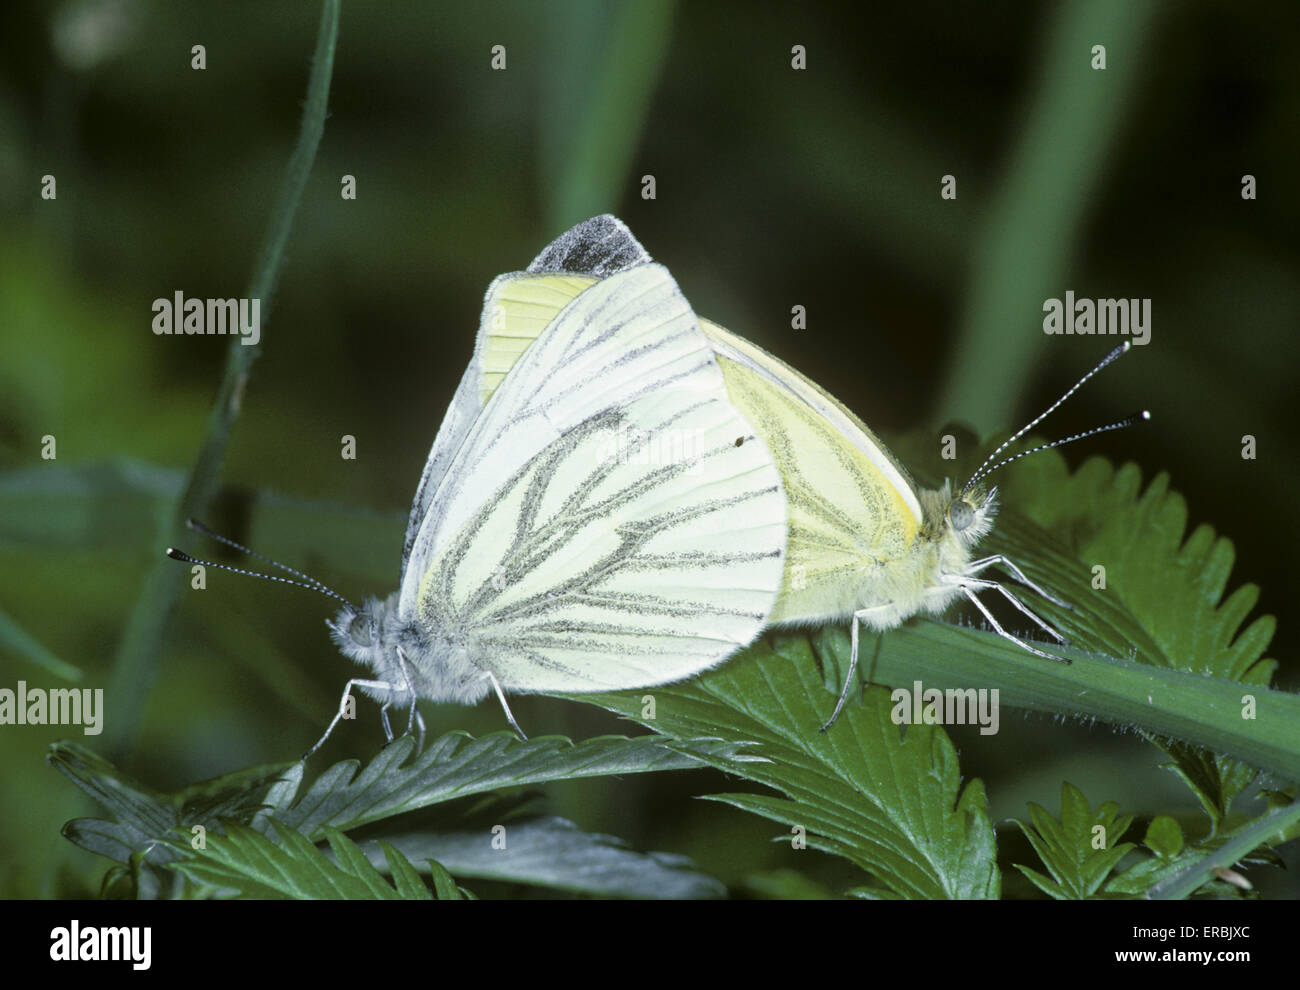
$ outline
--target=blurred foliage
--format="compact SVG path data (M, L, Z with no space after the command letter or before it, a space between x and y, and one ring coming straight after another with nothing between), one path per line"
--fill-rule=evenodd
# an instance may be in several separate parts
M1045 424L1056 437L1149 406L1152 424L1088 444L1172 477L1193 527L1211 521L1236 547L1235 574L1260 586L1259 610L1283 616L1272 649L1280 687L1296 688L1298 637L1285 606L1300 589L1284 550L1295 543L1288 492L1300 488L1294 334L1300 303L1295 115L1300 108L1300 26L1289 3L897 5L614 4L527 0L441 7L411 1L345 7L324 138L300 208L262 354L245 391L211 525L358 597L395 586L403 518L428 446L468 356L482 292L495 274L519 268L566 225L598 211L618 213L676 277L697 310L799 366L886 435L967 416L981 433L1007 429L1040 410L1105 350L1100 341L1041 334L1044 295L1152 297L1154 337ZM26 493L23 508L0 511L0 684L62 685L50 660L82 670L81 686L103 686L147 574L163 549L159 522L198 452L225 356L226 340L153 336L150 305L159 296L229 297L242 293L298 131L318 6L300 3L173 4L157 0L15 0L0 10L0 493ZM320 734L350 667L326 639L322 599L210 572L208 592L181 595L125 768L165 789L299 754ZM835 859L790 851L761 819L688 798L737 786L713 770L548 784L549 809L588 831L686 855L734 889L783 894L841 888ZM1007 719L994 741L954 732L964 775L985 781L991 821L1024 816L1028 801L1055 808L1063 780L1143 818L1203 808L1139 737L1040 718ZM0 896L96 894L104 861L51 837L65 821L91 811L40 760L65 729L0 726ZM588 739L618 724L587 705L521 698L514 711L528 730ZM367 709L332 738L323 759L373 751L383 737ZM501 713L430 705L432 729L499 730ZM1108 44L1106 72L1084 71L1095 43ZM958 176L958 200L938 198L943 174ZM1258 177L1259 200L1240 199L1242 174ZM807 46L808 70L790 70L791 45ZM341 435L358 437L358 460L339 458ZM789 329L793 304L808 307L808 330ZM357 176L357 201L339 198L342 175ZM42 175L57 176L58 200L40 199ZM489 69L494 44L507 46L507 71ZM44 435L57 436L58 461L40 460ZM658 199L639 198L643 174L656 175ZM1258 438L1258 460L1240 458L1244 434ZM190 69L192 45L206 45L207 69Z

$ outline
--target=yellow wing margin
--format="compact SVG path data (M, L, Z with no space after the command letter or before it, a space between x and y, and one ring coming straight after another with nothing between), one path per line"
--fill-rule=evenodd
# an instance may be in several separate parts
M539 275L520 274L503 276L493 282L485 298L481 327L479 362L481 368L480 403L485 405L522 354L568 303L598 279L589 276L551 274Z

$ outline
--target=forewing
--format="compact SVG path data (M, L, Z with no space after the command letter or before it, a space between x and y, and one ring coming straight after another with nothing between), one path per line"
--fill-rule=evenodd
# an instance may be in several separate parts
M473 662L496 674L503 686L516 691L583 691L664 683L705 669L752 640L763 627L780 587L785 534L785 498L771 454L729 402L720 372L690 310L665 269L652 263L606 278L578 295L524 353L474 425L429 509L402 590L403 609L414 605L421 621L466 644Z
M426 461L411 508L404 540L401 567L402 580L408 573L408 565L417 536L433 498L451 462L478 416L482 407L480 390L483 374L477 349L461 380L440 426Z
M473 356L444 418L427 459L410 512L402 556L402 572L405 576L412 547L434 496L453 457L464 440L478 414L523 351L574 296L593 281L650 261L650 256L621 221L607 213L582 222L550 242L529 265L528 272L574 273L587 278L521 279L519 274L501 276L493 282L486 294Z

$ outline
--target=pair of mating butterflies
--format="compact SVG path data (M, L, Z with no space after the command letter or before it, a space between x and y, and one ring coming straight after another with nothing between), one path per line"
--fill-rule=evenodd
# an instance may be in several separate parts
M621 221L606 214L577 225L544 249L525 271L499 276L487 292L474 352L429 454L406 528L400 587L385 599L345 606L328 626L342 652L375 673L348 683L381 703L388 733L387 709L408 709L408 730L417 719L417 698L473 704L494 690L512 721L504 693L574 693L641 688L677 681L716 666L772 625L812 625L852 617L852 663L856 665L859 623L884 631L919 612L938 613L964 594L1000 633L1037 655L1057 659L1006 633L975 593L995 589L1057 640L1061 637L1000 584L979 575L993 564L1050 599L1001 555L971 560L971 547L990 530L997 494L979 484L997 454L961 489L920 490L875 435L835 398L767 352L695 314L667 270L654 262ZM1127 349L1114 350L1093 373Z

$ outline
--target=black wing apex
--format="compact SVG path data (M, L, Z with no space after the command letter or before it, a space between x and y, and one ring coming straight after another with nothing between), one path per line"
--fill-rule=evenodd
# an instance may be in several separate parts
M558 237L543 249L528 267L527 272L562 272L597 276L603 278L651 261L651 257L622 221L610 214L603 214L579 223Z

